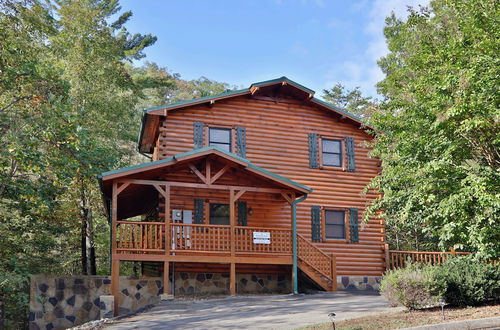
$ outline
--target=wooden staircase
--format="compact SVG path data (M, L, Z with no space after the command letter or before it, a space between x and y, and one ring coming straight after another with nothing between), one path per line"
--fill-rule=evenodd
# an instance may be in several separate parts
M337 287L336 274L336 263L334 254L328 255L308 241L308 240L301 235L297 233L298 253L298 268L312 280L326 291L336 291Z

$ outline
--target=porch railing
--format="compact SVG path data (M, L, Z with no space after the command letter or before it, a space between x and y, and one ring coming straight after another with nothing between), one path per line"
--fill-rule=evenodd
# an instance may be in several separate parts
M334 271L331 263L333 258L312 244L305 238L299 234L297 236L298 250L298 258L313 268L324 276L331 280L335 277Z
M230 236L231 236L230 232L231 228L229 226L221 225L184 224L179 224L171 224L171 249L177 251L215 252L229 252L231 247Z
M246 227L248 226L238 226L235 228L236 252L241 252L258 253L292 255L292 235L291 230L287 230L276 228ZM269 233L269 244L266 243L254 244L254 233Z
M181 223L170 223L170 232L167 239L165 233L165 222L147 222L117 221L116 234L117 253L151 253L156 254L166 250L165 241L172 252L186 251L200 253L224 253L229 254L231 250L231 227L226 225L185 224ZM291 230L276 228L271 228L240 226L235 226L234 231L234 240L235 252L241 254L253 254L292 255L292 235ZM269 240L264 239L257 243L254 239L254 233L264 234Z
M116 235L117 237L117 249L124 252L134 252L151 253L160 252L165 250L164 241L164 223L160 222L143 222L121 221L117 221Z

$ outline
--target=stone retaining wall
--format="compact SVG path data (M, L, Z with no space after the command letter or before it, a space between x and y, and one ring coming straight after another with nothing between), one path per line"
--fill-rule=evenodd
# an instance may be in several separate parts
M337 290L356 291L379 291L380 287L381 276L337 276Z
M100 296L110 295L111 281L109 276L73 276L63 277L48 275L32 275L30 291L30 306L29 325L30 329L64 329L100 318L101 309L105 308L104 303L100 301ZM120 314L131 312L143 307L159 302L159 294L163 292L162 282L160 278L144 278L136 279L128 277L120 277L120 293L118 298Z
M175 274L175 296L194 296L225 295L229 294L229 273L199 273L181 272ZM291 293L291 276L287 274L236 274L236 291L238 294L261 293Z

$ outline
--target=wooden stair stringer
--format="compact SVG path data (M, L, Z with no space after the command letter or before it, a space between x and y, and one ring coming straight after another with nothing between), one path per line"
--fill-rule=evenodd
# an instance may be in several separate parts
M326 278L326 277L318 272L311 266L299 258L297 266L303 272L312 280L318 285L326 291L334 291L333 288L331 280Z

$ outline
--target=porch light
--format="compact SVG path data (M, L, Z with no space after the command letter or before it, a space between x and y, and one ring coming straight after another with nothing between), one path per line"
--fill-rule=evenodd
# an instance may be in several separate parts
M253 215L253 209L250 207L248 210L248 215Z
M444 307L446 304L445 300L442 298L441 297L438 301L440 304L442 311L442 320L445 320Z
M332 312L328 314L329 317L332 323L333 330L337 329L336 328L334 321L334 319L336 315L334 312Z

